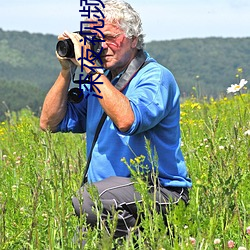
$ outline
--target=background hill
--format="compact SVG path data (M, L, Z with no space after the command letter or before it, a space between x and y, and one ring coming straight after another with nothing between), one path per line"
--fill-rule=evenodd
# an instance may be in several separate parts
M194 93L193 87L196 87L197 92L195 94L200 97L203 96L210 96L217 97L225 94L227 87L233 83L237 83L236 74L239 67L243 68L243 77L250 80L250 38L206 38L204 39L186 39L166 41L154 41L146 44L146 49L154 58L172 71L176 78L181 90L182 96L187 97ZM2 119L7 107L12 111L18 110L24 107L28 106L38 114L46 93L57 77L60 67L55 55L55 46L57 41L57 37L52 35L34 34L26 32L6 31L0 30L0 119Z

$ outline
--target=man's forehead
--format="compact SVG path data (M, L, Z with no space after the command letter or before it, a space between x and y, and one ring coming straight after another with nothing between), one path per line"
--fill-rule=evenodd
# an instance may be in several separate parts
M102 35L107 36L107 35L111 35L119 33L123 32L122 31L117 25L108 23L109 24L105 24L103 28L98 28L91 30L91 32L96 33L97 33L97 36L102 37ZM91 27L93 27L93 28L97 25L95 25Z
M109 22L104 19L100 20L95 20L94 23L90 23L90 27L93 28L98 27L98 29L105 30L111 30L109 29L116 30L120 30L120 28L118 24L118 23L113 22Z

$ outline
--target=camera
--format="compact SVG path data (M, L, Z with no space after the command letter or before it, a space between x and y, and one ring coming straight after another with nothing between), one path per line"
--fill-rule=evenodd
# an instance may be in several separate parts
M62 57L73 58L75 57L74 46L73 41L72 43L71 39L64 39L66 40L61 40L57 42L56 49L58 55ZM94 36L82 36L80 32L73 32L79 34L84 38L85 38L88 44L90 44L91 50L97 53L98 55L101 51L102 47L102 45L99 39Z

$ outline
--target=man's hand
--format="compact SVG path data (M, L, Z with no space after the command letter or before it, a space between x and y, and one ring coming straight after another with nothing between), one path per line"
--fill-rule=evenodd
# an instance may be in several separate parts
M57 52L56 51L56 55L62 67L62 70L65 71L75 72L76 68L78 65L71 61L70 58L67 58L59 56ZM58 36L58 38L59 42L61 40L69 39L68 35L65 34L67 33L64 33Z
M86 58L86 53L87 49L91 49L91 47L89 43L84 44L84 37L77 33L73 33L69 32L65 31L67 32L64 32L64 36L65 36L70 39L73 42L74 46L75 58L70 58L70 59L76 66L80 67L84 67L84 63L85 64L92 66L94 66L86 60L83 59Z

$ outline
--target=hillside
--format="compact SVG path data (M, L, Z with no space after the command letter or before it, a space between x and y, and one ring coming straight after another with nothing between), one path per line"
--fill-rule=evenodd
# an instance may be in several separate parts
M217 97L226 93L226 88L237 81L236 76L238 67L243 69L242 77L249 79L250 77L250 38L212 38L198 39L187 39L147 43L146 48L150 53L155 58L161 63L170 69L174 74L180 87L182 94L190 95L193 86L199 87L200 91L199 96L210 96Z
M226 87L238 80L234 77L239 67L243 67L243 77L250 80L250 38L207 38L205 39L186 39L166 41L154 41L146 44L146 50L157 60L173 72L181 89L182 96L188 96L192 94L194 85L199 91L198 96L212 96L216 97L226 92ZM7 106L11 110L18 110L24 107L28 106L37 113L38 113L46 93L56 78L60 68L59 64L55 56L55 46L57 41L57 37L52 35L32 34L26 32L6 31L0 30L0 95L1 99L0 112L0 119L2 118Z

